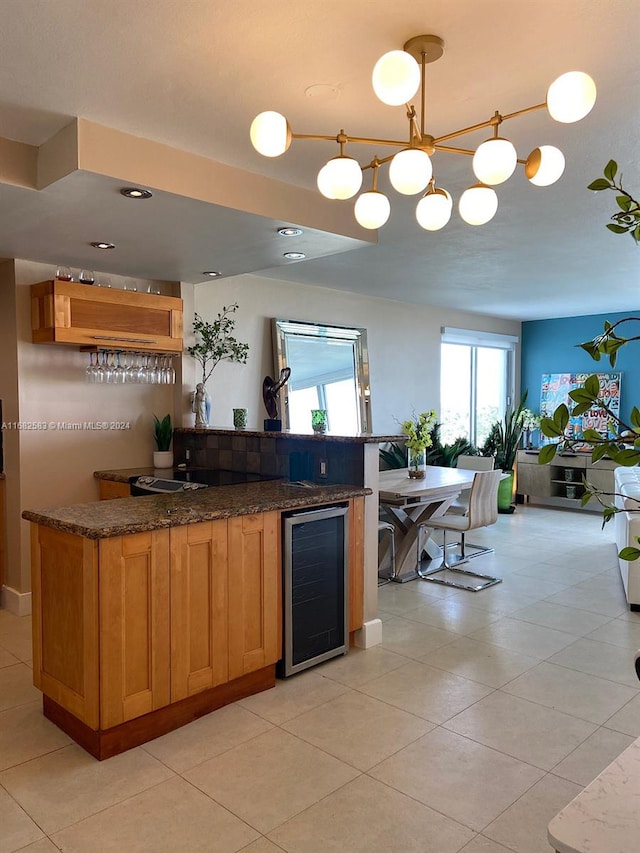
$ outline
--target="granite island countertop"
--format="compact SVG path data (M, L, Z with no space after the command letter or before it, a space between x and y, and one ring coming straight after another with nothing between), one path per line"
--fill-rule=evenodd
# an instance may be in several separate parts
M91 539L101 539L241 515L302 508L335 503L371 493L370 489L355 485L301 486L278 480L274 480L202 489L188 493L152 495L143 497L115 499L34 511L26 509L21 516L31 522Z

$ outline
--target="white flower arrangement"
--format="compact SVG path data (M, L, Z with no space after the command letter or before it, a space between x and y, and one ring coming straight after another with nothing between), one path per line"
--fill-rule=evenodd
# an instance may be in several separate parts
M520 418L520 422L523 430L534 430L540 428L540 416L530 410L525 408L522 412Z

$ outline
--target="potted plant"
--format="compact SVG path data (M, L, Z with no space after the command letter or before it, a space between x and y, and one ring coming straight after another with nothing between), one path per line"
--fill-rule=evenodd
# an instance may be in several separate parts
M498 511L504 513L512 513L515 508L512 504L515 459L524 428L523 423L527 394L526 391L515 409L508 408L502 421L495 422L491 428L482 450L482 456L495 456L495 466L509 476L500 481L498 493Z
M166 414L161 420L154 413L154 438L157 449L153 455L154 468L169 468L173 467L173 452L170 448L172 439L172 426L170 414Z
M195 345L187 347L187 352L199 363L202 370L201 379L197 384L196 389L192 396L192 411L196 414L195 428L205 428L209 424L211 401L205 385L220 361L228 361L246 364L250 345L238 341L232 334L236 321L232 315L238 310L238 303L228 306L224 306L212 323L205 320L196 312L194 316L193 328L196 339Z

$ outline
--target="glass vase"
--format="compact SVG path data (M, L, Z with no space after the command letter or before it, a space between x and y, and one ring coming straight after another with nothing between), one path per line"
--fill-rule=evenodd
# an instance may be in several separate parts
M416 449L408 448L408 474L410 478L421 479L425 477L426 473L426 449Z

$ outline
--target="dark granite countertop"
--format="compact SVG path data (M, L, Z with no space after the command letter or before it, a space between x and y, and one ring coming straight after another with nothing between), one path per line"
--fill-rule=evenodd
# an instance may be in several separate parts
M26 520L91 539L99 539L242 515L279 510L287 510L333 503L372 493L370 489L351 485L341 485L302 487L278 480L203 489L187 493L116 499L35 511L25 510L22 515Z
M239 436L254 436L272 438L288 438L292 439L326 441L361 444L366 443L380 443L404 441L407 437L403 435L379 435L368 433L362 433L350 436L328 433L320 434L311 432L307 433L295 433L288 431L277 432L254 430L241 430L211 427L202 429L179 427L173 431L177 433L209 434Z

